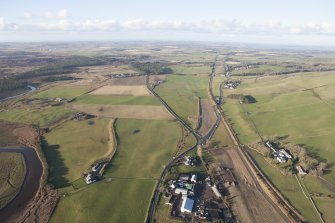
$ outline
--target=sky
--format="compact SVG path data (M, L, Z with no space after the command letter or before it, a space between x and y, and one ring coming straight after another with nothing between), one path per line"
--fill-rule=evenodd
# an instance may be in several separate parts
M15 41L101 41L156 40L237 42L292 45L335 46L335 0L229 0L170 0L166 1L152 0L71 0L0 0L0 42Z

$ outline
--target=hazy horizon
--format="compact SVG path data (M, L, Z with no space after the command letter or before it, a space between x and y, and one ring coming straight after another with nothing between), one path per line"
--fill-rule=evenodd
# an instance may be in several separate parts
M139 2L126 0L121 2L109 2L105 0L93 2L85 0L81 1L77 0L69 2L64 0L56 1L47 0L47 1L36 0L23 3L17 0L0 3L0 42L75 41L187 41L247 43L284 45L335 46L335 16L332 11L335 5L332 1L324 1L320 2L309 0L271 2L262 0L252 1L253 2L239 0L234 2L213 0L205 2L201 1L178 1L174 0L167 2L143 1Z

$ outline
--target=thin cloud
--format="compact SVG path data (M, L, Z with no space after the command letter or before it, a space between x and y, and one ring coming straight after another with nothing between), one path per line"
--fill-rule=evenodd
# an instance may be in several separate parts
M24 12L23 15L24 18L27 19L31 19L33 16L34 15L30 12Z
M44 17L47 19L52 20L56 19L61 20L65 20L69 18L70 16L70 14L67 9L62 9L56 12L48 11L47 10L44 14Z
M0 17L0 30L4 29L5 27L5 22L4 18Z
M11 24L11 28L15 26L17 30L34 31L107 31L105 32L111 31L115 32L120 31L150 31L154 32L163 31L172 31L196 33L203 34L203 33L212 34L239 35L263 35L267 36L272 35L276 36L281 35L322 35L335 36L335 23L316 23L300 24L286 25L276 21L272 21L259 24L247 23L236 19L228 20L222 20L218 19L214 20L206 20L198 22L170 21L137 19L124 21L108 20L89 19L76 21L70 18L70 14L65 8L55 13L46 11L45 16L50 19L43 23L35 24ZM0 29L7 30L8 25L3 18L0 18Z

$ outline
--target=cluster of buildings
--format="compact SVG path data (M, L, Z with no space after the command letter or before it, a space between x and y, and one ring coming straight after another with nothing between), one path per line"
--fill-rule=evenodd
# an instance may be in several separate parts
M292 157L285 149L281 149L279 150L274 147L271 142L268 141L265 143L268 148L272 151L272 154L279 163L286 163L288 159L292 159Z
M86 174L85 175L85 181L87 184L91 184L99 180L99 178L102 174L107 164L107 162L98 162L92 166L91 171Z
M168 186L168 192L164 195L168 198L166 203L172 207L171 214L172 217L180 218L184 219L188 221L192 221L196 219L200 220L204 220L225 219L225 221L230 222L233 217L228 207L223 203L217 200L222 200L222 196L217 187L212 181L210 177L208 176L192 174L180 174L178 179L169 181Z
M195 159L193 157L189 156L185 156L184 159L183 163L187 166L194 166L195 164Z
M175 180L171 181L169 187L173 190L173 194L176 196L181 195L181 200L182 200L180 208L180 212L183 213L191 213L193 212L194 200L194 191L195 185L197 182L197 175L194 174L190 176L191 175L185 174L181 174L178 179L179 180ZM172 205L173 201L175 200L174 196L171 196L171 197L168 204Z
M231 81L233 80L224 82L224 87L232 89L235 89L240 85L240 81Z
M137 76L140 74L136 73L126 73L122 74L118 74L112 75L111 74L112 78L125 78L130 77Z

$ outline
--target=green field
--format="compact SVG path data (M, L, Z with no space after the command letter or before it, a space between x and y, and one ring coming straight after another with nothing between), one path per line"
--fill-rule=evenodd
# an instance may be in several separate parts
M245 70L234 70L232 71L232 75L240 75L252 73L262 73L260 74L267 73L274 74L283 71L285 71L289 70L282 66L266 65L261 65L258 67L256 67Z
M208 90L208 76L195 76L173 75L168 75L167 78L167 82L158 86L155 90L169 105L181 118L194 127L196 127L198 112L198 96L204 99L208 98L207 88Z
M78 96L83 94L88 91L88 87L80 86L54 86L56 87L51 87L51 88L37 93L37 94L32 97L35 98L56 98L69 99L78 97Z
M116 155L113 158L104 176L104 180L88 186L85 186L78 190L70 193L68 197L63 197L59 203L52 217L51 222L125 222L144 222L157 178L173 155L177 150L176 146L182 131L179 125L173 121L158 121L118 119L115 124L117 136L119 144Z
M285 176L281 174L279 168L272 166L266 162L262 156L252 151L251 153L255 159L257 163L261 166L263 172L268 176L271 181L281 192L289 201L289 202L299 210L303 216L311 222L319 222L318 216L315 213L311 203L309 201L304 195L295 177L296 176Z
M213 84L212 88L214 96L220 96L220 83L224 81L225 80L223 76L215 76L214 78L213 76L213 81L212 85Z
M57 187L69 186L69 183L81 177L84 171L88 169L93 162L102 157L108 152L108 143L109 135L107 127L110 120L106 119L95 118L88 121L94 121L94 125L89 125L87 121L68 121L55 128L49 133L45 135L45 141L44 150L49 166L49 181Z
M51 218L50 223L74 223L87 222L94 223L109 222L122 223L145 222L148 206L152 196L153 191L156 181L154 180L113 180L109 182L105 180L88 186L67 197L62 198L58 204L56 209Z
M112 161L111 166L105 176L120 177L147 178L157 178L165 166L177 150L176 146L182 131L179 125L173 121L155 121L139 120L119 119L116 123L116 131L119 138L119 145L115 156ZM138 134L133 132L139 130Z
M335 96L334 92L335 78L335 72L320 72L318 73L303 73L292 75L272 76L261 78L246 78L242 79L242 85L235 90L225 90L224 94L241 94L253 96L257 102L250 104L240 104L237 100L227 99L223 106L223 110L230 120L241 141L246 144L261 140L257 133L258 132L264 139L275 135L285 137L284 142L304 145L313 156L320 160L325 161L329 164L329 171L323 177L335 186L335 166L330 164L335 163L335 149L334 151L335 139L332 134L335 130L335 122L333 118L335 111ZM325 191L325 186L318 178L314 178L305 182L306 186L314 191ZM277 187L279 183L272 179L276 177L275 172L267 171L267 174ZM303 207L299 208L299 202L292 202L302 213L309 213ZM321 212L328 205L322 203L319 198L318 203L322 205L319 208ZM265 167L261 165L263 171Z
M323 219L324 217L325 222L335 222L335 214L334 216L335 204L334 199L324 198L313 198L314 201L321 212Z
M59 121L75 113L73 111L63 107L51 107L49 108L36 109L34 108L15 108L8 110L7 110L0 112L0 119L8 121L21 123L28 124L32 124L37 125L41 127L46 127Z
M26 168L25 161L23 155L19 153L7 152L0 152L0 170L1 168L0 175L0 209L2 208L9 202L14 198L19 191L22 184L24 180L26 172Z
M173 73L176 74L194 75L199 74L208 74L208 76L211 72L211 68L209 65L205 65L199 64L195 65L191 64L193 65L179 65L171 66L172 70L173 68Z
M161 105L161 104L155 97L151 96L122 96L102 95L97 95L85 94L76 98L75 103L82 104L96 104L115 105Z

